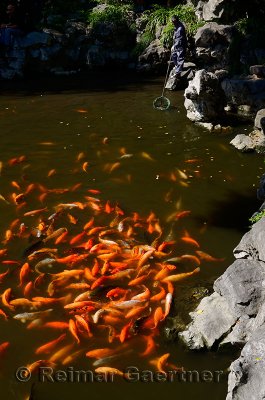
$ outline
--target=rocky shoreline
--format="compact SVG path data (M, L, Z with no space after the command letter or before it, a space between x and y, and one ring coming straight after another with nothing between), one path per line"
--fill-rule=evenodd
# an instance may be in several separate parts
M243 237L234 251L235 262L215 281L213 286L214 292L209 296L204 297L194 311L190 313L191 321L184 331L179 333L179 336L191 350L199 350L204 349L222 351L230 347L242 349L239 358L230 365L230 371L228 379L228 392L226 400L254 400L263 399L265 394L265 383L263 376L265 369L265 266L265 218L260 218ZM260 214L265 207L264 202L259 211Z

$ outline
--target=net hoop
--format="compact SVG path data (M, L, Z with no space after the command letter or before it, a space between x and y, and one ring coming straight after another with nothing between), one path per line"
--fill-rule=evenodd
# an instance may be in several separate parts
M157 97L153 102L153 107L158 110L167 110L170 106L170 100L164 96L159 96L161 97Z

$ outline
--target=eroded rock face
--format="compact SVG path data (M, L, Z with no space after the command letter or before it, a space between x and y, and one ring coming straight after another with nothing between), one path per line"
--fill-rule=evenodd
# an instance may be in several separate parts
M230 143L237 149L243 152L255 151L261 154L265 154L265 136L263 127L265 127L265 109L260 109L256 115L254 126L254 130L249 135L241 134L237 135Z
M153 40L143 53L139 56L138 69L140 71L158 70L162 68L169 58L170 54L169 50L165 49L161 44L160 40L158 39Z
M244 236L234 251L236 260L214 284L214 293L210 296L203 299L194 312L190 314L193 320L187 327L185 331L180 333L179 337L192 349L210 348L217 345L221 348L234 345L244 346L238 359L231 364L228 385L228 394L226 400L256 400L265 398L265 382L264 378L265 368L265 252L264 248L265 238L265 218L262 218L252 226L251 230Z
M257 79L252 76L247 76L243 77L234 77L230 79L224 79L221 83L223 91L224 90L228 103L232 105L236 109L240 112L240 107L244 106L248 106L249 112L252 114L265 107L265 79Z
M258 111L255 118L254 127L259 130L263 131L264 134L265 130L265 109L262 109Z
M226 69L229 67L230 63L229 47L232 41L235 34L235 28L230 25L220 25L215 22L210 22L199 28L195 36L196 55L198 62L201 66L206 67L208 71L213 71L222 69Z
M220 23L238 19L237 18L239 2L238 0L209 0L204 4L203 9L203 19L206 21L217 21Z
M207 122L220 119L220 118L224 112L225 99L217 77L212 73L208 72L204 70L197 71L193 80L189 82L189 85L184 94L185 99L184 105L187 111L187 117L191 120L195 122Z
M237 318L235 314L231 313L230 307L225 298L216 293L214 293L210 296L204 298L194 312L190 313L192 321L187 330L179 334L179 337L187 344L190 349L197 350L205 347L210 348L226 334L236 322ZM218 307L218 313L215 312Z
M253 400L264 399L265 395L265 382L264 378L265 368L265 323L255 331L248 342L244 347L239 358L230 365L230 372L228 380L228 394L225 400Z
M214 286L214 290L228 302L232 313L238 317L245 315L250 316L256 315L265 298L265 293L263 285L263 281L265 281L265 270L263 262L257 260L247 259L237 259L225 272L222 276L215 281Z

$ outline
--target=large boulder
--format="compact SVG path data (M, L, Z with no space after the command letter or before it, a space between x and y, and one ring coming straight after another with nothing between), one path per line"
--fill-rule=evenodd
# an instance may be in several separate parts
M265 132L265 109L262 109L257 112L254 123L254 128L259 130L263 131L264 134Z
M260 400L265 398L265 382L264 378L265 370L265 323L261 327L256 330L249 341L244 347L239 358L230 365L230 373L228 379L228 394L225 400Z
M188 326L186 330L180 333L179 336L188 346L191 350L197 350L205 347L210 348L226 334L229 332L237 320L236 315L232 313L230 307L225 298L214 292L211 296L204 298L194 312L190 313L192 321ZM218 308L218 313L215 312Z
M245 259L237 259L225 272L222 276L215 281L214 285L214 289L219 295L224 297L228 303L233 314L239 317L243 315L253 316L257 314L259 309L265 298L263 283L265 280L265 272L264 263L257 260Z
M159 39L154 39L150 44L139 57L138 59L138 63L137 67L138 71L161 71L169 58L169 52L170 51L165 48L164 48Z
M263 132L259 130L255 130L248 135L243 134L239 134L229 143L232 145L237 149L241 151L242 152L250 152L255 150L258 153L264 154L265 152L265 136Z
M196 56L199 64L204 68L210 71L213 71L221 69L228 69L230 64L230 56L229 49L235 34L235 28L230 25L220 25L215 22L210 22L199 28L195 36Z
M229 79L225 79L221 82L222 88L225 93L228 102L233 108L239 112L243 109L243 112L247 112L252 114L256 113L259 109L265 108L265 79L257 79L254 74L250 76L242 76L238 77L236 76Z
M224 112L225 100L223 92L220 86L218 78L212 73L208 72L205 70L200 70L196 72L194 79L189 82L189 85L184 94L185 98L184 105L187 111L187 117L191 120L195 122L201 122L218 121Z
M238 9L240 1L241 0L209 0L204 4L203 9L203 19L206 21L217 21L220 23L227 22L229 21L238 19Z

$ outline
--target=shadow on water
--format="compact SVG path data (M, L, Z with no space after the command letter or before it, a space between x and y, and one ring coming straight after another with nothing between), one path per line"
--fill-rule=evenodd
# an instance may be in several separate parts
M97 92L118 92L130 90L130 87L134 85L139 85L139 90L145 90L144 85L148 83L148 86L157 85L157 81L153 76L149 76L142 74L138 74L134 72L122 72L117 70L117 71L81 73L76 75L64 76L44 76L40 79L39 77L29 77L22 80L10 81L1 82L1 87L0 91L1 95L6 95L19 94L24 96L27 95L32 95L41 92L52 94L57 94L68 91L75 92L84 92L88 91ZM161 80L158 76L157 79Z
M256 198L256 190L250 190L247 194L243 195L236 192L230 189L227 194L227 198L220 200L221 199L215 200L212 204L213 210L209 213L208 218L209 224L216 227L236 230L243 233L247 231L251 225L248 218L260 207L260 202Z

